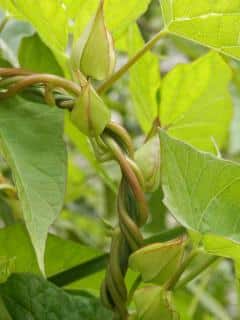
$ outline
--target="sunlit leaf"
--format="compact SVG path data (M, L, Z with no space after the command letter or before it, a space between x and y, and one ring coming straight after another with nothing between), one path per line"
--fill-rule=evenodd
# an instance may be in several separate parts
M161 92L160 119L162 126L167 128L170 135L185 141L205 151L215 151L214 142L220 147L224 145L229 132L232 115L232 103L228 88L231 77L231 71L229 67L217 53L211 52L190 64L183 64L176 67L164 78Z
M239 22L240 14L240 2L237 0L228 1L224 0L217 0L213 1L205 0L201 0L201 2L197 2L194 0L161 0L160 3L161 4L165 27L169 32L200 43L204 45L215 49L221 52L236 58L240 59L240 51L239 38L240 26Z

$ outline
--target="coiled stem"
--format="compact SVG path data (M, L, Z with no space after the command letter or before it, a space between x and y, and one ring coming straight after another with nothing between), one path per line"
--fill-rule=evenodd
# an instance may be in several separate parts
M109 133L104 132L102 139L111 151L115 159L119 163L122 173L122 178L119 187L117 199L117 206L119 222L119 227L116 228L112 240L109 262L105 278L101 290L101 298L104 305L108 308L112 309L121 320L125 320L128 318L127 303L127 291L124 278L128 267L128 259L130 254L141 247L143 244L143 238L140 229L141 226L146 223L148 216L148 210L144 193L142 189L142 177L136 165L127 152L120 147L125 143L119 143Z

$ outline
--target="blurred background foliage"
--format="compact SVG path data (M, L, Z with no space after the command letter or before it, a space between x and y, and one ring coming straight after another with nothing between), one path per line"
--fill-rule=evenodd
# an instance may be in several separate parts
M116 225L116 209L115 198L120 175L118 167L113 162L101 164L96 160L90 145L86 138L70 123L67 111L65 117L65 139L68 150L68 177L64 208L59 217L52 226L50 232L64 239L68 239L104 252L109 248L111 228ZM175 295L175 300L182 319L208 320L213 319L239 319L237 288L238 284L234 279L234 268L230 260L220 260L184 289L178 290ZM0 18L0 67L19 66L38 72L45 72L63 75L62 70L51 51L43 42L28 23L6 18L2 11ZM172 36L160 41L155 47L149 59L158 65L159 72L155 75L159 82L155 96L150 98L147 84L155 79L147 79L148 75L135 75L142 77L144 94L148 101L159 104L161 100L161 79L178 64L182 63L187 64L207 53L207 49L195 43ZM112 111L112 118L123 125L129 131L137 148L144 139L144 125L136 113L135 103L146 103L132 93L131 88L134 88L134 70L130 80L129 73L119 80L104 97L105 101ZM231 66L233 77L229 90L233 100L234 114L227 141L221 151L225 158L240 161L240 62L224 57L225 61ZM169 228L175 227L177 223L167 211L162 202L163 193L159 190L147 195L151 213L151 219L144 229L145 236L149 237ZM0 205L1 227L8 226L21 220L21 211L15 191L10 188L0 191ZM162 28L161 11L158 0L153 0L147 11L138 21L138 27L145 42ZM137 29L126 31L115 43L117 50L117 68L124 64L130 55L143 43L140 35L139 42L134 47L126 49L126 40L129 32L138 32ZM97 294L104 272L102 271L69 285L69 289L87 289ZM2 158L0 163L1 173L0 182L12 185L11 172ZM129 272L128 279L129 287L135 276L133 272ZM226 309L232 318L226 318ZM200 261L206 259L203 253ZM198 264L198 260L193 263Z

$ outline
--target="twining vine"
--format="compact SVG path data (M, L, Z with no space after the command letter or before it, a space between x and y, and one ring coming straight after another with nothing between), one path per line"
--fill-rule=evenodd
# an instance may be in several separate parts
M143 237L139 228L146 223L148 216L148 208L143 189L144 180L141 172L134 161L134 150L131 138L125 129L118 124L110 122L98 139L92 139L95 140L94 149L97 146L99 153L108 152L111 158L116 160L121 168L122 178L119 187L117 198L117 206L119 222L119 226L113 231L112 241L108 265L105 279L102 285L101 294L102 301L105 306L113 310L122 319L127 319L128 315L127 306L128 295L124 279L128 266L128 258L130 254L140 248L143 244ZM17 94L22 92L26 93L32 92L42 97L47 104L50 98L59 108L65 108L71 111L74 100L81 92L81 86L73 82L54 75L44 74L34 74L22 69L15 68L0 68L0 73L1 79L0 84L1 90L0 95L0 99L6 99Z

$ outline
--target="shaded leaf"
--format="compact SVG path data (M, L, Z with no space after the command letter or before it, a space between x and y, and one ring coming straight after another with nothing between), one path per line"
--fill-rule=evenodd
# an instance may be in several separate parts
M100 320L104 319L108 320L112 319L111 313L102 307L98 299L88 294L81 294L72 295L67 293L62 289L57 287L51 283L38 276L27 274L21 274L17 275L12 275L5 284L0 285L0 293L10 315L16 320L28 319L29 320L40 320L44 319L48 320L53 319L63 320L67 319L72 320L78 319L79 320Z
M53 54L49 48L45 45L36 33L34 35L27 37L23 38L20 45L18 55L20 66L26 69L34 72L47 73L56 74L62 76L62 71Z
M15 97L1 102L0 115L0 146L2 154L10 166L23 211L24 219L37 255L38 261L41 269L44 270L43 260L45 244L49 227L56 217L60 212L63 202L65 190L66 170L66 151L62 135L63 133L63 113L55 108L50 108L46 105L29 102L19 97Z
M239 194L240 180L240 165L230 161L220 159L210 154L201 152L186 144L178 140L171 138L161 130L160 134L161 150L161 174L164 197L164 202L167 207L180 223L188 228L199 232L203 234L214 234L240 241L240 222L239 218L240 202Z
M11 272L20 273L27 272L40 274L40 272L33 247L24 225L20 224L16 224L0 230L0 243L5 244L0 247L0 257L6 261L13 261ZM58 273L87 261L98 256L102 253L94 249L69 240L65 240L53 235L49 234L46 242L45 263L45 267L47 276L52 276Z

